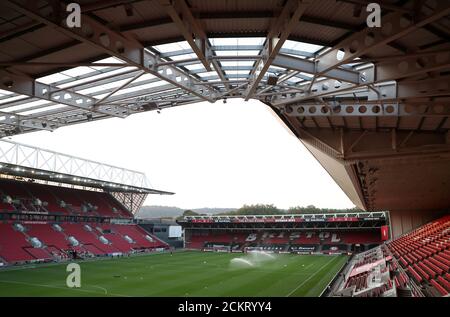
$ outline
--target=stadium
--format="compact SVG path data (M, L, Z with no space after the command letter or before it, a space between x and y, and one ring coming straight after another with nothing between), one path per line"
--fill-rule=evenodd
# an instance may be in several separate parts
M450 291L450 107L450 1L441 0L410 1L308 0L108 0L50 1L5 0L0 3L0 297L147 297L449 297ZM135 217L146 200L155 195L175 195L168 189L153 188L146 175L125 163L121 167L12 140L17 136L57 130L74 125L95 124L104 119L126 117L204 102L216 102L255 100L265 105L279 123L297 138L355 205L359 211L279 214L184 215L176 223L182 227L182 245L175 245L154 229L162 224L141 222ZM297 163L284 156L276 164L287 164L294 170Z

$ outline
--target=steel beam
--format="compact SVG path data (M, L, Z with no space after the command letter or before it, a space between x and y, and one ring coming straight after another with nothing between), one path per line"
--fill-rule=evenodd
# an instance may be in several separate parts
M207 71L211 71L211 64L207 57L207 53L208 47L206 35L192 15L184 0L159 0L159 4L165 9L167 13L176 25L178 29L182 34L190 46L192 50L196 55Z
M251 82L247 90L245 98L246 101L250 99L257 90L258 86L268 69L279 52L282 46L287 39L291 31L298 23L308 4L305 2L301 2L298 0L289 0L285 5L281 13L272 26L267 36L263 52L263 60L258 60L255 65L254 69L251 74L252 75Z
M38 62L20 61L16 62L13 61L9 62L0 62L0 67L12 67L16 66L29 67L44 66L61 67L65 67L69 68L85 66L83 67L112 67L119 68L128 66L127 64L111 63L96 63L96 64L88 62L84 63L80 62L81 63L67 63L61 62L63 63L49 62Z
M407 99L427 97L450 96L450 76L441 76L439 77L430 79L414 81L403 81L398 83L397 94L397 99Z
M122 73L112 77L108 76L97 80L87 82L83 82L82 84L73 85L63 89L59 88L54 92L63 91L80 91L92 88L117 81L124 80L131 78L139 73L139 71L132 71L128 73ZM15 101L0 103L0 109L4 109L7 108L21 105L32 102L37 99L32 97ZM145 80L127 85L128 88L137 87L159 81L158 77L147 80ZM111 93L111 89L104 89L102 90L98 90L93 93L85 93L84 95L88 98L92 98L98 102L94 96L99 95L107 94ZM42 108L53 105L55 103L49 102L50 103L38 105L38 107ZM22 109L19 111L30 111L27 109ZM52 86L58 86L57 82Z
M3 3L9 7L39 22L56 29L66 35L76 40L86 43L108 55L116 57L128 64L155 76L187 91L192 94L210 102L214 102L216 92L207 86L192 85L200 81L183 71L171 65L156 67L160 61L159 57L147 50L137 41L112 30L105 25L84 14L83 13L81 18L83 22L81 28L69 28L59 21L54 21L46 15L44 11L34 6L30 8L23 2L8 0Z
M413 56L407 57L400 61L396 60L389 61L366 67L359 70L361 78L361 83L357 85L336 80L325 80L314 83L310 92L292 95L280 98L273 98L272 102L275 105L287 104L309 100L324 96L337 95L350 92L355 89L383 82L397 80L436 71L450 69L450 51L445 52L438 52L425 56Z
M395 116L448 116L450 113L448 100L430 102L426 99L429 97L450 96L450 76L444 76L426 80L410 81L404 81L396 83L389 83L374 85L371 89L357 90L352 90L350 94L346 95L338 95L346 100L341 101L334 96L327 101L323 98L319 98L323 102L304 102L289 104L281 108L286 115L291 116ZM348 99L354 99L349 102Z
M404 16L405 12L392 12L381 18L381 28L365 28L361 31L354 34L334 46L334 48L318 57L318 75L321 76L326 72L346 63L352 61L356 58L368 53L375 48L386 44L402 37L424 26L450 14L450 2L443 0L435 1L435 6L430 14L424 15L421 19L414 22Z
M122 118L128 115L127 110L120 107L101 106L94 109L94 104L98 101L94 98L77 93L69 90L63 89L50 85L41 83L23 75L8 72L0 70L0 88L17 94L24 95L35 98L50 101L57 104L63 104L89 111L96 112Z
M38 130L54 131L56 129L61 125L57 122L25 116L4 112L0 112L0 125L6 125L15 127L19 129L26 128ZM4 135L5 137L5 130L1 129Z
M197 20L193 16L185 0L160 0L159 2L166 10L168 14L177 26L190 46L193 52L196 54L200 61L207 71L212 71L211 64L221 80L226 81L225 73L224 72L217 60L212 60L213 51L210 44L205 31L202 28ZM225 86L229 89L228 85Z
M291 56L282 54L278 54L273 61L271 65L285 68L289 70L294 70L311 74L315 74L317 70L316 69L316 63L312 61L305 59L298 58ZM361 81L359 72L347 69L341 68L336 68L324 73L323 76L339 80L356 84L359 84Z

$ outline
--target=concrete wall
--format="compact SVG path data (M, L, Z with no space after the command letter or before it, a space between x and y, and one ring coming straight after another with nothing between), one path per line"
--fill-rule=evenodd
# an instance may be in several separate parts
M390 211L390 217L391 233L393 238L397 237L404 233L406 233L420 226L438 218L444 215L449 213L449 211L436 211L432 212L414 211L409 210L407 211Z

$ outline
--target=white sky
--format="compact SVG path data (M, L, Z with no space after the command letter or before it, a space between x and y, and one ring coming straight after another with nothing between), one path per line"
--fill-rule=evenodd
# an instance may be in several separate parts
M311 204L324 208L350 208L354 206L333 180L295 136L288 131L268 107L257 101L244 101L240 99L231 99L226 105L219 101L214 104L206 102L162 110L161 114L150 112L130 116L126 119L109 119L61 128L53 132L40 132L16 136L12 140L110 164L145 172L154 188L176 192L173 196L150 195L145 205L164 205L185 208L216 207L239 207L245 204L272 203L281 209L299 205L304 206Z

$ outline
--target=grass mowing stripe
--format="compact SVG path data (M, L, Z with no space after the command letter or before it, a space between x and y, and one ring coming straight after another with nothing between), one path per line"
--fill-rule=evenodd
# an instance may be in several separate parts
M334 260L339 257L335 257L328 261L323 265L322 265L320 269L315 272L315 273L310 276L294 289L285 296L288 297L289 297L301 287L312 278L318 274L320 272L327 266L334 261Z
M64 287L67 275L66 268L67 263L16 270L0 270L0 290L0 296L126 296L172 296L261 296L265 297L276 296L284 296L293 289L298 289L289 296L318 296L324 287L339 269L346 258L342 257L329 264L329 256L280 254L269 260L260 262L251 267L234 267L231 260L237 258L254 259L252 254L192 252L187 251L173 254L151 254L147 256L141 256L78 262L81 266L82 289L72 289Z

